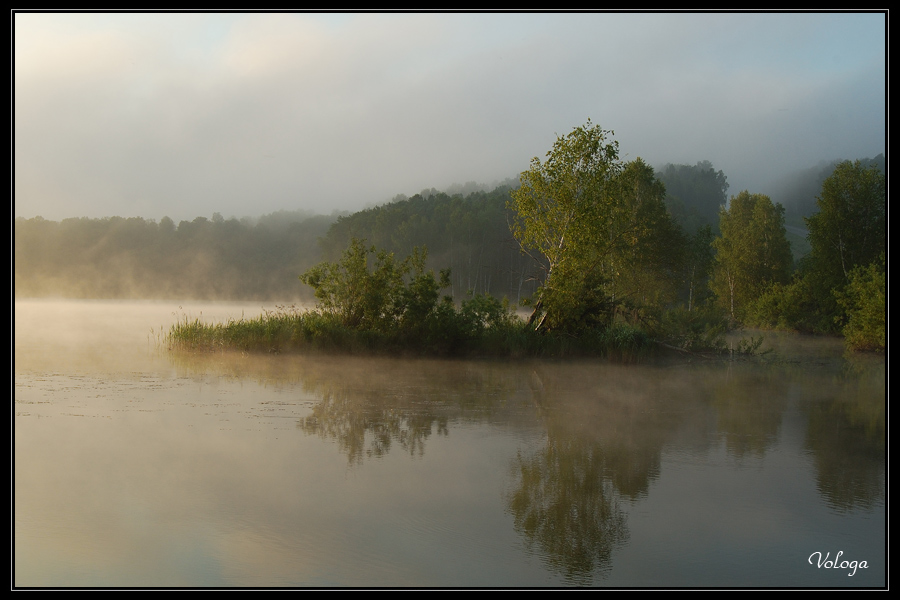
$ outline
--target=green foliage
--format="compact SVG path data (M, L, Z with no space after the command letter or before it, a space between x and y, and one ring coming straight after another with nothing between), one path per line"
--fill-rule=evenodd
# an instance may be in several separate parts
M849 283L851 271L859 266L874 263L886 248L886 177L876 165L865 167L858 161L854 163L847 161L837 166L831 176L825 180L817 204L820 211L807 219L811 252L803 269L809 290L816 300L816 313L824 331L836 331L846 315L833 291L842 289Z
M680 281L682 266L686 257L686 241L680 229L672 220L665 206L666 188L656 177L652 168L638 158L626 164L616 180L615 220L608 234L615 240L603 264L603 273L608 282L607 291L612 298L631 307L662 307L674 302Z
M738 341L737 347L732 350L733 354L746 355L753 355L760 354L759 349L764 341L766 339L761 335L756 337L752 336L749 338L743 338ZM771 351L769 349L761 354L765 354Z
M586 335L577 337L561 332L538 335L515 315L508 302L488 295L471 294L457 307L448 296L439 297L440 289L445 288L451 272L443 271L439 280L425 268L426 252L417 251L400 262L391 254L354 239L339 262L319 264L300 277L314 288L319 302L315 310L279 309L254 319L231 320L226 323L208 324L186 319L172 327L168 337L170 347L196 351L232 349L269 352L310 351L361 353L420 354L447 356L542 356L603 355L631 361L652 346L645 331L622 322L610 327L586 329Z
M604 288L605 281L596 269L582 270L571 264L566 263L556 268L552 282L548 276L538 295L539 299L529 324L539 331L557 331L573 335L591 329L608 327L612 321L616 307Z
M766 288L755 298L750 299L746 307L743 321L745 325L766 329L774 329L795 330L805 332L812 332L817 330L817 325L811 318L809 302L810 294L806 285L806 281L799 277L787 284L775 282Z
M608 244L608 234L615 216L613 212L613 182L621 170L618 154L618 142L608 140L612 133L588 122L585 126L579 127L564 137L559 137L543 162L537 156L531 160L531 168L520 175L520 187L512 191L510 207L515 212L512 227L513 234L523 247L540 251L547 261L549 270L580 260L580 250L597 251L596 244Z
M717 297L718 304L729 313L732 318L742 322L745 317L748 305L773 283L787 283L792 269L792 254L786 238L784 224L784 208L779 204L773 204L768 196L743 192L731 198L729 208L720 210L720 222L721 236L712 241L716 254L710 286Z
M544 160L533 158L530 169L520 175L520 187L512 192L508 207L513 214L511 231L523 250L543 266L544 276L531 320L536 329L575 334L594 327L608 327L617 311L631 312L645 306L660 306L673 300L677 287L684 243L680 231L671 220L665 207L665 188L655 177L652 169L639 159L624 165L618 159L618 143L610 140L612 133L588 122L565 136L558 138Z
M351 329L377 332L386 334L398 331L411 332L428 320L438 301L440 288L448 286L449 272L443 272L439 283L432 271L425 272L426 251L416 248L412 254L398 263L392 253L365 246L362 240L354 239L339 263L321 263L300 276L301 281L313 288L320 310L336 318L343 326Z
M465 197L427 190L408 198L401 195L388 203L339 218L321 241L324 260L337 260L354 237L367 239L374 245L400 256L410 254L415 246L427 245L429 249L427 267L436 269L449 268L452 272L448 293L456 303L462 302L470 292L513 298L517 302L535 292L534 267L530 259L520 254L509 228L506 207L509 196L509 187L501 186L489 192L473 192Z
M469 329L469 337L479 337L486 331L503 329L517 326L517 320L509 305L508 301L501 301L491 296L473 294L463 302L459 312L460 319Z
M480 353L501 354L513 352L510 343L520 335L523 324L514 314L508 303L487 295L472 294L457 308L449 297L440 298L440 290L449 286L451 271L443 270L438 281L433 272L425 269L427 253L416 248L410 256L398 262L392 253L366 246L361 240L354 239L338 263L322 263L300 276L303 281L314 288L318 301L317 310L311 312L338 326L341 332L337 346L361 345L369 350L406 352L411 351L450 355Z
M837 285L848 282L851 269L874 262L885 248L886 234L886 177L876 166L864 168L860 162L851 163L847 161L838 165L831 176L825 180L818 201L819 212L806 219L816 269L821 271Z
M591 314L584 314L587 307L608 305L599 262L606 258L612 244L613 224L616 219L614 198L615 180L622 168L618 158L618 142L608 140L613 133L588 123L563 137L559 136L543 162L536 156L531 162L531 168L520 175L520 187L512 191L509 207L513 214L511 229L520 246L544 267L545 275L532 319L540 328L574 330Z
M630 362L643 355L647 354L651 345L651 339L647 332L638 326L621 322L617 322L602 332L601 342L607 356L611 358L615 358L623 362Z
M808 218L810 254L801 261L798 274L790 285L768 287L753 303L747 315L747 322L754 325L823 333L843 333L847 338L848 346L855 349L877 349L887 342L883 335L884 303L879 304L879 281L876 275L883 262L879 262L886 248L886 183L884 174L877 164L846 161L837 165L829 177L825 178L817 203L819 212Z
M729 332L729 325L727 317L720 309L709 305L688 310L684 307L676 307L664 312L660 322L658 336L660 341L666 345L689 352L723 352L726 348L725 334Z
M838 302L847 314L846 323L842 330L849 348L855 350L866 350L882 352L886 349L886 274L883 253L878 261L854 268L850 273L850 281L842 291L836 291Z

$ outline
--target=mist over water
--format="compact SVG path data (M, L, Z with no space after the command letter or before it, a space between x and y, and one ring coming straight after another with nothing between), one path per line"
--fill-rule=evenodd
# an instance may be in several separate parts
M15 586L827 586L881 586L886 583L885 492L885 358L845 357L839 340L774 335L766 339L778 352L766 362L684 361L625 366L598 361L480 361L292 355L183 354L168 352L162 339L170 324L185 317L207 320L254 317L268 307L252 304L41 300L15 302L14 492ZM868 563L865 569L820 568L808 558L816 551Z
M260 303L157 301L41 299L15 301L15 371L52 371L67 372L71 369L95 372L138 372L158 362L149 359L165 352L164 338L173 322L200 319L212 322L255 317L275 307Z

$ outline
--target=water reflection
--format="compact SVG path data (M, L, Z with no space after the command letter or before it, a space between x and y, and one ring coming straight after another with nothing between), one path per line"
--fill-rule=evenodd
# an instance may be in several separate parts
M857 507L868 509L885 502L886 412L886 380L884 362L864 364L857 362L838 376L833 377L830 386L823 387L818 398L808 400L802 405L809 421L804 445L815 461L817 488L831 508L845 513Z
M351 463L360 463L363 458L383 457L395 443L410 454L420 456L424 455L425 441L434 433L446 436L448 432L446 415L435 415L427 405L428 399L421 400L427 407L416 411L407 404L402 403L398 406L393 398L386 403L383 396L375 395L372 402L368 401L373 395L363 393L355 394L345 389L330 389L321 391L322 400L314 406L311 415L298 421L298 428L306 433L335 441Z
M334 441L351 464L359 464L365 459L382 457L396 446L413 456L423 456L428 439L433 435L447 436L449 420L482 422L497 418L498 412L510 415L520 412L515 406L520 374L515 364L505 363L379 358L311 356L299 357L275 357L172 354L173 363L192 372L207 372L212 368L233 378L251 377L270 385L297 383L307 395L315 398L310 414L297 422L297 428L305 433Z
M82 324L88 333L124 307L135 311L119 338L68 335L56 354L49 352L59 340L52 326L26 328L17 303L15 401L16 581L49 585L461 585L465 586L614 585L879 585L886 573L877 556L884 546L886 395L884 359L848 361L830 340L787 338L800 345L765 362L701 362L619 366L598 361L534 362L454 361L318 356L181 355L147 351L145 306L78 304L85 313L52 321ZM851 578L812 568L804 561L816 549L870 561L870 569Z
M624 545L629 538L627 517L621 503L637 500L647 495L653 480L659 476L663 447L676 436L686 416L695 414L704 404L704 395L685 385L686 381L671 369L650 367L634 368L589 361L577 363L540 365L532 370L529 384L536 410L546 431L545 446L517 454L511 470L515 482L505 502L517 529L531 547L543 554L547 567L572 585L590 585L606 577L612 567L614 550Z
M717 378L712 388L712 405L715 409L718 433L724 440L728 453L738 459L752 456L761 458L776 444L786 408L790 398L789 380L784 377L781 369L760 370L756 365L739 364L732 367L726 377Z
M361 466L367 460L382 458L394 449L421 459L434 437L446 437L465 423L526 423L543 431L542 442L521 447L510 461L509 482L502 501L526 547L539 556L547 569L571 585L589 585L605 579L614 564L614 552L629 542L628 505L646 498L658 476L668 447L689 448L696 455L712 452L720 444L734 461L761 460L780 445L789 404L796 399L803 408L806 449L813 455L818 489L829 505L840 510L872 506L884 500L884 390L877 373L849 372L836 378L830 364L811 369L792 361L621 366L595 361L521 363L317 357L219 357L180 357L182 366L208 373L214 360L219 371L234 377L252 376L270 385L292 380L314 399L309 415L296 421L298 431L333 442L351 465Z
M625 513L621 510L611 482L603 475L605 459L599 446L580 446L570 443L561 447L554 445L530 454L519 453L514 463L515 490L506 498L507 506L514 518L514 526L525 538L530 548L538 547L549 569L560 574L568 584L592 585L595 575L603 577L610 568L613 549L627 540L628 534Z
M719 444L734 462L758 461L779 450L790 404L796 400L804 417L805 445L813 459L818 490L829 506L839 510L873 506L884 500L884 387L879 373L859 370L836 377L831 366L817 362L815 368L789 361L620 366L594 361L514 363L318 357L241 357L226 359L220 355L212 358L182 357L194 369L208 373L214 360L219 371L233 377L254 377L271 385L291 380L313 398L310 414L296 422L298 431L333 442L350 464L358 466L396 451L423 458L432 439L451 437L454 429L468 423L525 425L540 428L542 443L522 446L510 461L509 484L502 500L515 530L549 570L571 585L590 585L604 580L613 567L615 551L629 543L628 507L649 495L667 453L687 449L696 456L713 453Z

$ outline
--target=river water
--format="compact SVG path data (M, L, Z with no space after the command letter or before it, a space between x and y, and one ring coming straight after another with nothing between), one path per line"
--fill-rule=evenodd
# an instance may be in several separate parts
M349 357L171 353L161 341L170 324L185 317L213 320L256 316L263 307L238 305L44 300L15 302L14 419L14 586L111 587L571 587L881 587L886 585L886 374L884 357L845 357L839 340L768 335L775 353L754 361L677 360L637 366L593 360L512 362Z

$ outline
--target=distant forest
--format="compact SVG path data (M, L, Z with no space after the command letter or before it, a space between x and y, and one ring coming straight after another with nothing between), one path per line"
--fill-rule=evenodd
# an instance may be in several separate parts
M301 211L282 211L256 218L226 219L219 214L176 223L167 216L157 221L138 217L72 218L56 222L38 218L14 220L14 297L52 297L122 299L247 300L287 302L312 302L312 290L297 277L321 261L337 261L353 238L364 239L370 244L405 257L416 247L427 247L429 268L452 270L448 293L458 302L470 293L488 294L517 303L535 293L540 283L539 264L523 253L510 231L508 204L512 181L489 191L471 191L474 186L460 186L445 192L429 189L409 197L400 195L385 204L350 214L323 216ZM696 235L705 225L718 234L721 207L728 201L728 182L724 173L705 160L694 165L664 165L655 175L666 186L666 207L686 236ZM784 205L788 221L813 214L824 181L833 171L837 161L808 169L778 183L771 199ZM859 161L885 169L885 157ZM683 298L689 294L690 276L684 273Z

